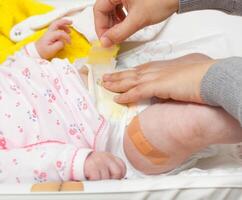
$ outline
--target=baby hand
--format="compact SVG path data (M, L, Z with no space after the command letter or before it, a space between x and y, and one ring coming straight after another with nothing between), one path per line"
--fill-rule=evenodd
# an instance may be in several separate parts
M123 161L110 153L106 152L92 152L87 158L85 162L84 171L84 173L87 179L92 181L110 179L121 179L125 176L126 172L126 167Z
M72 22L68 20L64 19L61 19L56 21L51 24L48 30L44 35L45 36L41 37L36 43L35 42L36 48L40 56L44 59L49 59L53 58L56 54L57 53L64 48L65 44L66 43L70 43L71 41L70 34L69 36L70 30L68 26L71 25Z

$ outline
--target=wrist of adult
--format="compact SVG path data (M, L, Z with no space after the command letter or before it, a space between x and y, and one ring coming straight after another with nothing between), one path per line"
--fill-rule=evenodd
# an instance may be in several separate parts
M228 13L232 14L234 11L234 6L236 1L231 1L213 0L179 0L179 6L178 13L183 13L191 11L201 10L210 9L219 10Z
M203 99L207 104L217 106L222 106L225 110L242 124L241 111L241 101L242 91L241 93L242 78L241 74L242 70L242 58L236 57L229 58L220 60L209 69L207 73L204 77L201 84L201 95Z

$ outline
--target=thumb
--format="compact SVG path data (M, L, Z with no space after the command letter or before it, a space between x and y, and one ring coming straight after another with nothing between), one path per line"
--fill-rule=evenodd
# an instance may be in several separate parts
M146 82L142 84L138 85L138 86L133 88L127 92L115 97L114 100L118 103L123 104L134 103L139 101L145 99L151 98L155 96L157 88L159 87L159 84L155 81L149 81L151 82Z
M114 44L118 44L122 42L128 38L140 29L144 27L145 26L145 22L143 18L138 16L137 12L134 11L136 10L131 10L126 18L121 22L115 25L108 30L101 36L100 40L103 46L106 47L112 46Z

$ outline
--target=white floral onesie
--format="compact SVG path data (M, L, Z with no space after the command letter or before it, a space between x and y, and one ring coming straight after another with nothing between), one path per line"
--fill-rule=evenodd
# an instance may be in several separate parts
M6 61L0 68L0 182L15 182L19 183L26 182L62 181L71 180L85 180L83 169L85 160L89 153L96 150L103 151L106 149L106 141L108 136L109 124L97 111L90 96L75 67L66 60L54 59L50 62L40 58L33 43L24 48Z

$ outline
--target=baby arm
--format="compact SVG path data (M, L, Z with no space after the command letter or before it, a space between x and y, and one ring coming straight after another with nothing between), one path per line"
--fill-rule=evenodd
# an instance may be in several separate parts
M50 142L32 146L7 150L0 150L0 183L26 183L54 181L79 181L88 179L89 180L115 179L119 179L123 178L126 172L126 169L123 161L109 153L105 152L92 152L92 149L84 148L78 148L73 145L69 144L55 143Z
M123 161L109 153L105 152L92 152L92 149L82 148L79 149L70 144L54 143L50 142L27 147L8 150L0 150L0 183L14 182L21 183L26 183L54 181L79 181L88 179L89 180L115 179L119 179L123 178L126 172L126 169Z
M51 24L48 30L39 40L34 43L31 43L22 48L21 50L16 52L14 55L9 57L2 65L10 67L13 63L17 62L23 58L26 57L37 58L48 59L46 60L53 58L58 52L64 48L66 43L70 43L71 39L69 35L70 31L71 30L67 27L71 24L71 21L63 19L56 21Z
M62 181L77 180L75 181L85 180L84 167L84 163L87 157L92 151L92 149L79 149L74 146L75 145L54 142L50 142L42 143L34 145L30 145L26 147L12 149L0 150L0 183L12 182L31 183L35 182L58 181Z

